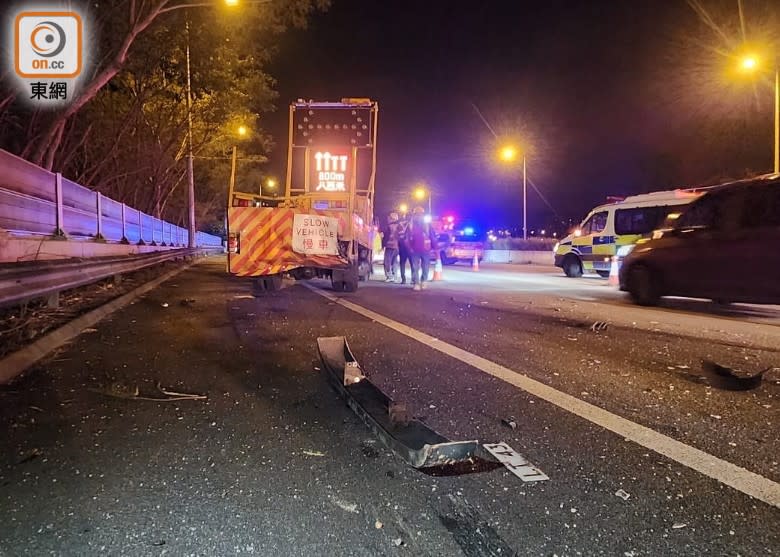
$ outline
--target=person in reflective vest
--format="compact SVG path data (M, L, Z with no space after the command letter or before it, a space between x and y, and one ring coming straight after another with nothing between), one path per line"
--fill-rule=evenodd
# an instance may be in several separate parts
M396 260L398 256L399 243L398 226L398 214L392 211L388 218L388 223L384 238L385 247L384 260L385 282L394 282L396 273Z
M414 290L424 290L427 286L429 271L431 254L436 248L436 236L430 224L426 221L423 207L416 207L413 212L407 235L409 241L411 252L412 274L412 281Z

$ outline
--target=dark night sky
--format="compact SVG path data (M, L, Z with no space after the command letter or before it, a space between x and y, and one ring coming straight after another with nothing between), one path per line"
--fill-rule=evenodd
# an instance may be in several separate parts
M387 209L419 180L425 180L435 188L434 212L451 210L489 225L517 225L521 218L520 169L511 172L494 162L492 136L471 105L475 103L496 130L532 140L528 174L559 215L578 218L606 196L661 189L654 182L665 180L699 181L725 170L721 166L704 163L691 152L692 165L681 148L690 137L692 123L664 104L662 67L668 66L669 44L685 25L696 26L696 17L683 1L667 0L562 1L533 2L490 0L480 2L424 1L335 0L327 13L315 15L308 30L284 34L270 72L278 79L279 110L265 120L278 145L271 157L271 170L279 176L284 174L287 104L297 98L323 100L367 96L380 102L377 192L380 211ZM540 226L553 214L533 190L529 190L529 226ZM742 168L771 162L768 152L755 160L738 160ZM672 170L658 170L670 150L674 150Z

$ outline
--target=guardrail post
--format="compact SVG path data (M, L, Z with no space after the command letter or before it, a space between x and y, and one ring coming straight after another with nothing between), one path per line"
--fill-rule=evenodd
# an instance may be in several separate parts
M96 230L95 241L105 242L105 237L103 236L102 223L102 197L100 192L96 192L96 211L97 215L96 224Z
M121 205L122 237L120 241L121 244L129 244L129 240L127 239L126 228L126 206L123 202Z
M152 246L156 246L158 245L156 241L156 223L158 219L154 217L152 217L152 240L150 244Z
M65 239L66 235L64 231L63 202L62 179L61 173L55 173L55 200L56 220L55 229L53 235L56 238L61 239Z
M138 215L139 231L139 240L137 244L138 245L142 246L146 245L143 236L143 213L139 210L137 210Z

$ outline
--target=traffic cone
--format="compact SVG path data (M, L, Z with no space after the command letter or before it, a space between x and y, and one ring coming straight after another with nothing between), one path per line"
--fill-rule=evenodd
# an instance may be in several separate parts
M611 263L609 276L608 281L608 285L615 287L619 286L619 280L618 257L614 255L611 259Z
M475 252L472 264L472 270L475 271L479 271L479 259L477 253Z
M436 262L434 267L433 280L438 281L443 280L443 268L441 258L437 256Z

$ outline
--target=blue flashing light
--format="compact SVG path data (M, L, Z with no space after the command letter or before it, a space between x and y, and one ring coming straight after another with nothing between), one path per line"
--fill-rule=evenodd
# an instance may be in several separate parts
M463 230L463 234L467 236L473 236L475 231L473 227L465 227Z

